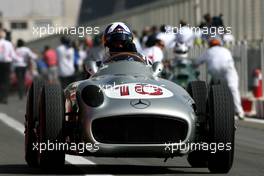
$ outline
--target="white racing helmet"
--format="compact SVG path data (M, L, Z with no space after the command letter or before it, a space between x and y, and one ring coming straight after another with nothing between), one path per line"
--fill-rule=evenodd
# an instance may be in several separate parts
M125 23L121 22L116 22L109 24L106 28L103 34L103 41L105 46L108 47L112 44L116 42L132 42L133 40L133 36L131 31L127 25Z

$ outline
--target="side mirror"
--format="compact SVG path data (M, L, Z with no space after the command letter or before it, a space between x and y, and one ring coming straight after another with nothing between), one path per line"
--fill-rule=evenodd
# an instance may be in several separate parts
M153 72L153 76L156 77L160 75L164 67L162 63L160 62L155 62L155 64L154 62L152 66Z
M98 71L98 67L96 62L94 61L87 61L86 60L85 64L84 68L85 66L85 71L91 76L92 76Z

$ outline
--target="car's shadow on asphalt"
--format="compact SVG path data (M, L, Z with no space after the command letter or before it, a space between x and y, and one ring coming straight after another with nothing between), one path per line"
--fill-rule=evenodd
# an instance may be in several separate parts
M38 175L36 174L43 175L43 174L50 175L84 175L84 174L88 175L93 174L91 175L98 174L111 174L115 175L119 174L126 175L138 175L161 174L211 174L207 171L195 171L195 169L187 166L160 166L138 165L110 165L112 164L106 165L66 165L62 168L44 169L35 168L31 168L26 165L22 164L16 164L12 165L0 165L0 174L13 174L17 175L21 174Z

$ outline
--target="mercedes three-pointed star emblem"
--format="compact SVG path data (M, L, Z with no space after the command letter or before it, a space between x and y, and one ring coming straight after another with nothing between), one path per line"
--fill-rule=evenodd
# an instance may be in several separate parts
M131 100L130 104L132 104L130 105L137 109L144 109L150 106L151 102L150 104L150 101L146 100L139 99L135 100Z

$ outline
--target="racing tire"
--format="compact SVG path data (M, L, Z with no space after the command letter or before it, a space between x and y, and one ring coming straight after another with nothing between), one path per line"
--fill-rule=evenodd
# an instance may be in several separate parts
M207 83L204 81L193 81L188 84L187 91L193 99L195 102L195 108L196 114L200 114L205 115L207 111L207 107L206 107L208 95Z
M39 78L35 78L29 90L27 98L26 112L25 117L25 159L27 163L30 167L36 167L38 166L38 162L37 158L38 152L39 151L35 150L33 144L37 142L36 129L38 117L38 106L37 106L42 88L44 84L43 80Z
M187 159L188 162L192 167L197 168L203 168L207 167L207 153L203 151L193 151L189 153Z
M226 84L220 84L222 83L210 86L209 99L209 140L210 146L213 142L215 146L216 145L224 145L224 150L219 149L214 152L208 152L208 169L213 173L228 173L231 168L233 163L234 151L234 140L235 136L234 117L234 107L232 95L229 89Z
M39 105L40 111L39 109L40 114L39 133L39 143L43 144L44 143L46 144L46 148L43 152L38 151L38 159L40 167L45 168L62 167L65 163L65 151L61 149L56 149L56 145L61 143L65 143L65 139L63 134L64 124L64 111L65 113L64 104L64 98L62 90L60 85L56 84L48 84L43 87L40 99ZM53 146L53 149L48 147L49 145Z
M193 81L188 84L187 89L188 93L190 94L193 99L195 103L195 111L198 118L203 118L199 121L204 121L207 111L207 104L208 92L207 83L204 81ZM198 151L193 151L188 154L187 160L189 164L193 167L207 167L207 152L199 150L200 151L196 150Z

